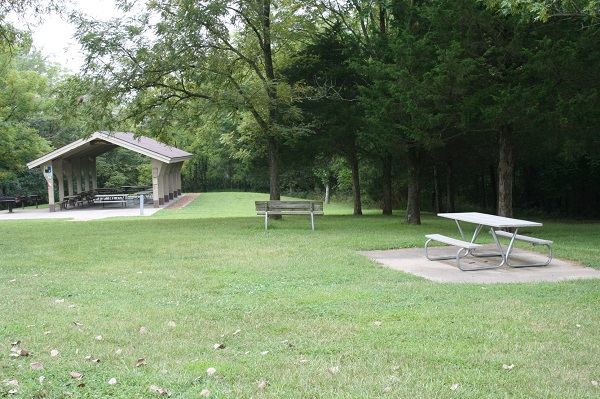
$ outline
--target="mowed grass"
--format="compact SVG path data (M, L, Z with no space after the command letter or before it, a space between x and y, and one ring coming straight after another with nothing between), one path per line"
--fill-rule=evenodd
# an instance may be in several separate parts
M141 398L156 397L199 398L203 394L215 398L599 398L600 394L600 280L531 284L441 284L383 267L358 254L357 250L421 247L426 233L457 234L453 222L425 214L421 226L404 226L401 214L386 218L374 210L356 218L348 205L326 205L325 216L316 218L316 231L311 231L309 217L290 217L270 222L268 232L254 210L254 199L267 199L265 194L233 193L204 193L184 209L162 210L152 217L120 218L83 222L54 220L0 221L0 396L31 398ZM554 241L555 256L600 268L600 225L544 221L544 227L531 232ZM28 350L30 356L11 356L17 348ZM71 371L84 375L81 379L72 378ZM44 369L31 368L31 363L39 363Z

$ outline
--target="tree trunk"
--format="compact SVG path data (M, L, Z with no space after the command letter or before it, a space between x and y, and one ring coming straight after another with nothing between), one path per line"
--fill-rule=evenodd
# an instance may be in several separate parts
M274 86L275 77L274 66L272 55L271 30L270 18L271 0L263 0L262 19L262 51L264 58L266 92L269 100L268 140L269 171L270 179L270 200L280 200L279 169L279 144L274 134L273 128L277 124L279 116L278 109L278 99L276 90ZM274 215L280 217L273 217L274 220L282 217L279 215Z
M360 190L359 167L359 163L357 158L354 155L350 160L351 165L352 179L353 183L354 205L354 215L362 215L361 195Z
M443 212L442 207L442 199L441 182L438 165L436 164L434 167L433 171L434 177L435 205L436 213L440 213Z
M331 178L329 177L328 176L326 181L325 188L325 196L324 200L325 204L329 204L330 203L331 191Z
M455 212L455 190L453 172L453 166L451 160L447 164L447 177L446 175L447 183L447 212Z
M497 215L497 191L498 193L497 186L496 171L493 165L490 165L489 170L491 183L490 185L492 192L491 198L492 198L491 202L493 209L493 213Z
M383 156L383 185L382 189L383 203L383 207L382 205L384 215L392 215L392 155L388 153Z
M425 153L421 148L414 146L409 146L407 150L408 178L407 210L406 212L405 223L413 225L421 225L420 215L422 178L425 158Z
M279 146L277 141L275 138L271 137L268 142L269 156L269 166L270 188L270 200L280 200L279 172Z
M499 151L498 164L498 206L497 211L499 216L512 217L513 213L513 173L514 169L513 148L513 129L512 125L503 125L500 130L498 136L498 147Z

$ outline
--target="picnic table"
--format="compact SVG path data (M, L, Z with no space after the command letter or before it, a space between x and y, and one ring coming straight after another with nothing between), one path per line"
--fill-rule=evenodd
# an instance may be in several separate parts
M475 270L499 268L506 264L511 267L522 267L545 266L552 261L552 241L518 234L519 227L541 227L542 223L499 216L476 212L465 212L463 213L441 213L437 216L454 220L460 233L461 239L457 239L438 234L432 234L426 235L425 252L428 260L455 259L460 270ZM529 242L533 245L542 245L548 248L548 259L541 263L525 263L518 264L511 261L510 256L513 251L515 241ZM488 265L476 267L462 267L459 261L467 255L478 257L491 257L498 256L502 258L498 265ZM481 254L476 251L482 247L476 241L484 227L488 227L491 234L499 252ZM449 256L429 256L429 244L434 241L458 247L457 255ZM472 237L468 240L462 227L461 222L473 224L476 226ZM505 250L498 237L509 238L509 243Z
M5 203L7 204L8 212L11 213L13 212L13 208L17 201L18 201L17 197L11 197L3 196L1 197L0 198L0 203Z
M103 207L104 208L105 203L120 203L124 206L126 207L128 198L128 194L97 194L94 198L94 203L102 203Z

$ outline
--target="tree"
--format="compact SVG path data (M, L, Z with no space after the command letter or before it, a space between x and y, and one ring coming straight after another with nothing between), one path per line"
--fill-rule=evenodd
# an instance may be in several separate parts
M244 128L245 141L254 143L254 148L266 154L269 161L270 199L280 199L280 166L279 153L281 143L299 134L297 129L290 128L285 119L294 114L290 98L281 94L290 92L278 78L278 68L297 40L309 29L306 21L308 14L295 3L284 0L234 0L228 1L156 0L148 3L148 12L141 12L136 16L104 23L86 20L81 16L74 18L78 23L78 37L87 53L86 71L90 79L86 100L103 110L102 121L108 121L118 108L118 116L135 123L138 131L145 131L168 141L176 109L186 102L206 101L240 119Z
M551 19L564 18L575 18L597 24L600 13L600 2L593 0L563 0L559 1L553 0L539 0L535 1L527 0L485 0L486 4L491 8L500 10L503 14L521 15L528 19L545 22Z
M35 129L30 125L31 119L38 115L44 108L44 98L47 91L48 79L34 71L20 70L15 67L15 60L11 55L0 56L0 180L8 180L15 179L18 172L24 169L27 162L50 149L48 143L37 134Z

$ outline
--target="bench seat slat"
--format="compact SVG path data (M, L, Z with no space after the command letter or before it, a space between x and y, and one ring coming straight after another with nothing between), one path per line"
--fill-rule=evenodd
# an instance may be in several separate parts
M550 245L554 242L553 241L532 237L517 234L514 239L517 240L539 245ZM508 238L512 238L513 237L513 233L508 232L500 230L499 231L495 231L496 235Z
M481 246L480 244L473 243L461 240L456 239L439 234L430 234L425 236L431 240L441 242L446 244L463 248L468 249L473 249L477 248Z

